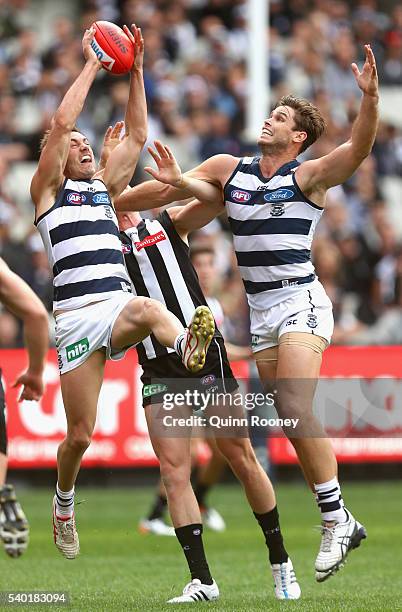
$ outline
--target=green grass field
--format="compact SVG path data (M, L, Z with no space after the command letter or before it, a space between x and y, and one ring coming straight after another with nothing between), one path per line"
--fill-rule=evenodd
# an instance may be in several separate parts
M318 521L318 515L310 494L303 485L278 485L277 490L282 527L302 590L302 599L296 602L279 602L275 600L263 537L238 487L230 485L219 486L211 495L211 502L224 514L228 529L222 534L206 533L205 542L210 566L221 591L220 601L197 605L224 612L243 612L288 609L310 612L361 612L402 610L402 561L401 490L398 483L376 483L372 484L350 484L343 487L343 493L350 507L368 529L368 538L359 549L351 553L347 565L336 576L321 584L315 583L313 570L320 534L312 528ZM74 561L65 560L54 547L50 520L52 491L20 491L20 498L31 522L31 541L27 554L16 560L10 559L3 553L0 557L0 590L33 590L68 591L71 599L70 609L87 611L128 610L149 612L173 609L163 603L170 597L179 594L188 579L184 557L175 538L144 536L137 533L137 522L148 507L152 489L80 489L77 497L86 501L78 507L77 515L82 554ZM66 610L66 606L31 606L27 607L37 610Z

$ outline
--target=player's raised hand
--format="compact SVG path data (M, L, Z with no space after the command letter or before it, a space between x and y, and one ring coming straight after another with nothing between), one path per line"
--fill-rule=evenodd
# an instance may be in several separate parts
M360 72L356 64L354 62L351 67L359 87L363 93L374 97L378 96L378 78L375 57L371 48L370 45L365 45L365 50L366 56L362 71Z
M142 70L143 65L144 47L144 40L142 35L141 28L136 28L138 27L134 24L131 25L131 31L126 25L122 26L125 33L131 41L134 47L134 60L132 70Z
M38 401L42 396L44 391L44 387L43 378L41 374L31 372L28 368L28 370L20 375L12 385L14 389L22 384L23 388L18 400L18 401L27 400L31 400Z
M121 133L123 129L124 125L124 121L119 121L113 126L109 126L106 131L103 142L99 164L98 171L104 168L112 152L121 141Z
M173 185L171 186L180 187L183 177L181 170L176 160L168 146L164 145L159 141L154 141L156 152L152 147L148 147L148 151L156 163L157 169L148 166L143 169L155 179L163 183Z
M94 26L91 26L91 28L86 30L83 36L82 43L83 53L86 61L97 65L98 69L101 69L102 65L95 52L91 45L96 31Z

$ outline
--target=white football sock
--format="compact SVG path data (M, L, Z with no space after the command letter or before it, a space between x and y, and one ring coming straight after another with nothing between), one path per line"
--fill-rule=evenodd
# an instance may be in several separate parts
M61 491L57 482L56 489L56 515L62 518L71 517L74 511L74 495L75 493L74 486L69 492Z
M186 335L186 331L184 331L177 336L174 342L174 346L173 347L176 352L180 358L183 358L183 343L185 339Z
M316 493L316 497L317 503L320 509L322 520L326 522L334 521L341 523L346 521L347 517L346 513L344 509L344 504L338 480L335 476L333 479L327 482L313 485Z

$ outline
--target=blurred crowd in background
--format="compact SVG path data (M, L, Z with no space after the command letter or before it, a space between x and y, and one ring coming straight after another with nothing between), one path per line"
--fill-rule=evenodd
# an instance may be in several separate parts
M254 143L244 142L245 105L248 94L245 63L251 42L247 32L247 6L243 0L85 0L78 2L52 2L52 21L44 25L47 0L0 0L0 256L34 288L51 312L52 282L46 256L33 224L28 185L38 158L39 141L66 91L83 66L81 43L82 33L94 20L105 19L121 25L135 23L142 28L146 45L145 80L149 114L149 142L156 137L170 144L185 170L209 156L224 152L238 156L257 153ZM349 66L354 60L361 66L364 56L364 43L370 42L377 59L381 91L399 94L400 121L382 121L373 153L346 184L329 192L327 209L317 231L312 255L318 275L333 302L336 324L334 343L402 343L402 204L400 200L402 171L402 3L393 2L325 0L270 0L269 40L271 104L289 92L312 99L324 114L329 125L326 134L307 153L308 158L322 155L349 138L361 95ZM233 343L248 344L248 312L231 245L231 238L225 220L220 218L192 239L215 245L218 269L216 290L227 316L227 334ZM98 155L106 127L123 118L128 91L128 77L116 78L101 71L92 89L78 125L88 137ZM4 310L0 312L0 347L20 346L23 340L17 321ZM141 159L132 183L144 180L145 157Z

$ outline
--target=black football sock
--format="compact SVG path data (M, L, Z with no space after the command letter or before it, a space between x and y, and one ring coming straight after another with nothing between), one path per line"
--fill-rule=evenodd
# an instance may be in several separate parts
M288 555L284 546L283 539L280 529L278 511L276 505L272 510L263 514L258 514L254 512L254 514L264 534L267 547L269 551L269 559L271 564L276 564L286 562L288 559Z
M210 489L210 485L206 485L199 483L198 482L195 486L194 491L195 496L200 507L206 508L207 506L206 501L205 503L205 498Z
M177 537L183 549L188 565L192 579L198 578L202 584L212 585L213 581L209 569L205 554L202 538L202 533L203 529L202 524L192 524L177 528L176 527L175 532Z
M156 496L154 504L151 509L148 515L147 520L161 519L163 518L165 511L167 507L167 500L166 496L160 495L160 494Z

